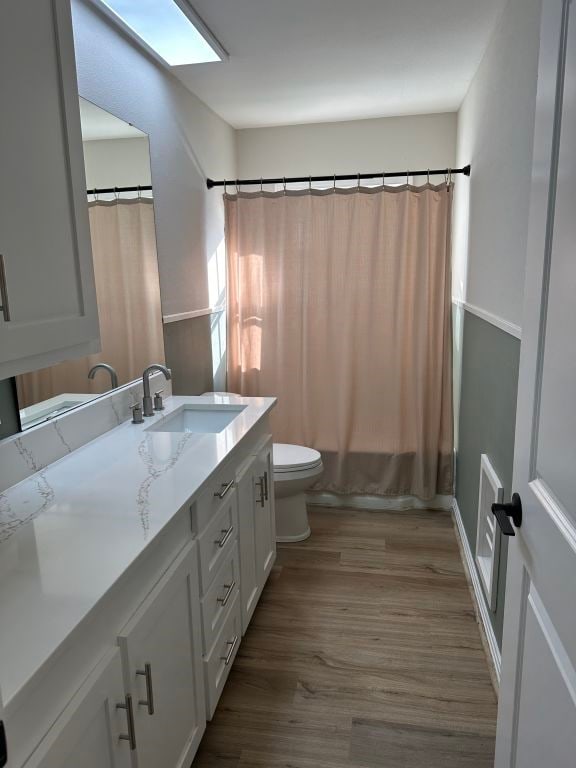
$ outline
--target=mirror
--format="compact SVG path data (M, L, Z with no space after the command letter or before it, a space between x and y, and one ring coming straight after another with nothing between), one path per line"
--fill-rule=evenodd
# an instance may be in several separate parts
M80 106L91 236L100 329L101 351L83 358L68 360L50 367L18 376L16 380L22 429L26 429L95 398L110 390L139 378L148 364L165 362L148 138L146 134L84 99L80 99Z

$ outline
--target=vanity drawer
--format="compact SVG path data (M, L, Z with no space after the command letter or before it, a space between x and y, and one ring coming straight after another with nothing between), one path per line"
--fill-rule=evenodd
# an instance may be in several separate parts
M224 500L232 496L235 487L236 467L233 463L228 462L224 467L220 468L209 482L206 489L195 504L195 526L196 533L200 534L212 519Z
M201 601L203 645L205 655L209 653L220 630L226 618L233 601L239 590L240 579L238 545L234 544L233 550L220 568L207 592Z
M231 605L229 614L218 635L210 654L204 660L204 675L206 698L207 720L211 719L213 715L241 641L241 615L239 594L236 594Z
M234 547L238 537L237 491L233 488L220 503L221 505L211 520L198 537L201 585L202 594L206 594L219 569L229 557Z

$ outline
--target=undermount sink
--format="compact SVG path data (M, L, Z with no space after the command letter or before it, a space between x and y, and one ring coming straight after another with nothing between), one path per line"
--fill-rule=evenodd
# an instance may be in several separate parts
M246 407L245 405L210 404L185 404L150 427L146 431L186 433L218 433L224 430Z

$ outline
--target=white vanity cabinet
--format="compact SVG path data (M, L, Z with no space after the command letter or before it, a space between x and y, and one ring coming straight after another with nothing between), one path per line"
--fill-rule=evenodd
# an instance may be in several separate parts
M114 768L131 768L131 754L129 728L129 711L125 708L127 700L124 691L120 653L118 649L112 649L90 674L27 762L25 768Z
M4 0L0 5L0 92L2 96L2 116L0 121L0 375L1 379L98 349L99 332L90 238L70 4L70 0Z
M205 728L205 714L202 675L202 650L200 632L200 608L197 584L197 560L196 543L192 542L177 559L119 636L127 694L132 695L135 745L133 752L135 768L156 768L161 765L188 768Z

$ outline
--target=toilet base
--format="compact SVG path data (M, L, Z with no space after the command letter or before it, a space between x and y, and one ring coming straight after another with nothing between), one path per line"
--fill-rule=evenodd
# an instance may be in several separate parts
M291 543L303 541L311 535L311 531L309 525L306 504L306 498L304 493L298 493L291 496L281 497L276 496L275 501L276 531L276 541L282 543Z

